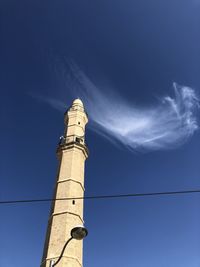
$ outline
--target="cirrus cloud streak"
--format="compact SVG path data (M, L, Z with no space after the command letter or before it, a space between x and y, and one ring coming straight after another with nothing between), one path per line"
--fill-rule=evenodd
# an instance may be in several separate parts
M138 151L151 150L162 150L171 149L181 145L187 141L194 133L198 129L197 114L197 110L199 107L199 100L194 89L186 86L181 86L175 83L173 85L174 92L173 96L166 96L159 99L157 104L151 107L136 106L127 102L109 89L109 94L99 90L76 64L72 62L70 64L70 72L65 75L65 84L67 88L63 89L63 99L65 99L66 91L70 90L73 97L79 97L83 100L91 122L90 128L99 134L107 138L114 143L118 145L120 144L132 150ZM44 100L49 103L52 107L60 110L65 104L61 99L47 98Z

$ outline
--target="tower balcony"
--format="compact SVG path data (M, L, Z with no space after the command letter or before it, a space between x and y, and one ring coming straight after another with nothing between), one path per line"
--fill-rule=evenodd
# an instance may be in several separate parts
M84 137L76 136L72 135L74 136L63 137L62 135L60 138L57 149L57 154L58 154L62 151L70 148L75 147L79 148L85 152L87 158L89 154L89 150L86 143L85 142Z

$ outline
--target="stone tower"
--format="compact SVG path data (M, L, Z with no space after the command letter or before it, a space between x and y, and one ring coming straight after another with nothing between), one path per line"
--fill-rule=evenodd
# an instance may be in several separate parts
M84 196L84 169L85 161L88 156L88 150L85 143L85 126L88 121L87 115L85 112L83 104L79 98L73 101L72 105L66 113L64 118L65 124L65 128L64 135L61 139L57 150L57 154L59 162L59 166L58 171L54 196L55 199L64 198L73 198L70 200L58 200L53 202L49 219L41 267L49 267L51 259L52 260L56 261L60 255L65 242L70 238L70 230L77 225L83 225L83 199L72 199L75 198ZM60 262L55 267L82 267L82 241L75 240L73 239L67 247Z

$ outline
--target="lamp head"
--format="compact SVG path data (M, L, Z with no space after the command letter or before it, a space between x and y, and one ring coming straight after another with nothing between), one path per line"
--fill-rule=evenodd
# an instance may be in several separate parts
M78 225L72 229L71 232L71 237L77 240L81 240L87 236L88 234L88 230L82 225Z

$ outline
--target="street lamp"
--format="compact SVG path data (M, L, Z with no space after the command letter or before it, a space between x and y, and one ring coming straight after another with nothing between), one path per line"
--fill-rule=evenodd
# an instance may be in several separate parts
M65 250L65 249L69 243L72 239L81 240L87 236L88 234L88 230L82 225L78 225L72 229L71 232L71 236L66 242L63 248L59 257L56 262L52 261L51 259L50 264L50 266L48 267L53 267L57 265L61 259Z

